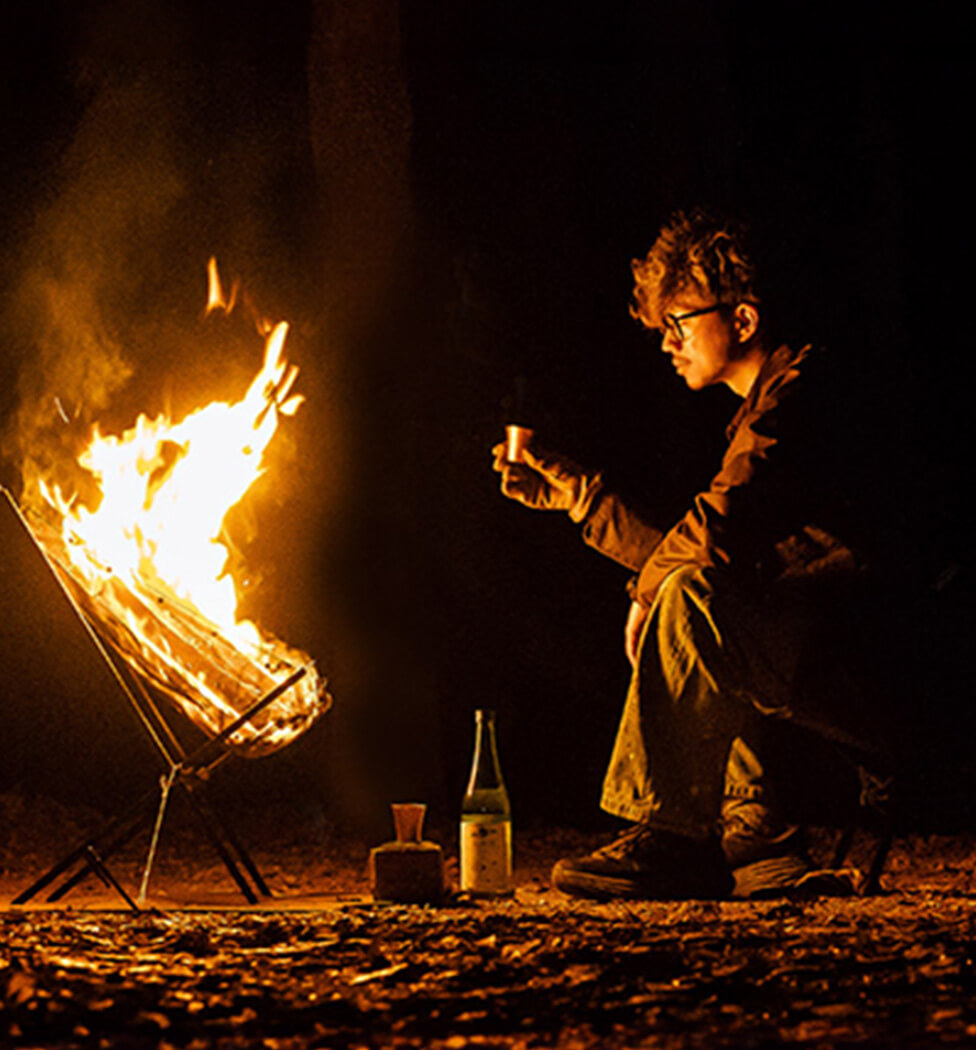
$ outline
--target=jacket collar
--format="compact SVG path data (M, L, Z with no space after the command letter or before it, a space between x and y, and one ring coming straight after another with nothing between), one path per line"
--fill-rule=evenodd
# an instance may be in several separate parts
M766 356L755 380L726 429L726 435L729 440L736 431L745 417L754 412L760 400L773 384L787 372L801 363L811 350L809 344L796 351L787 344L782 344Z

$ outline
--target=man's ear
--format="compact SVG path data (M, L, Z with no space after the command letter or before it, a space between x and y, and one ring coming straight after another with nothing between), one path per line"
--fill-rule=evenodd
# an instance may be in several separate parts
M757 305L751 302L741 302L736 306L733 316L733 322L737 338L740 344L745 344L755 336L759 329L760 321L760 311Z

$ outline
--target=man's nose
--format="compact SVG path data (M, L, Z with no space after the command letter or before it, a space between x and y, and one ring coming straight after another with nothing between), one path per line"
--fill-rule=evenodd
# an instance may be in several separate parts
M663 333L661 348L663 352L670 354L676 353L680 348L682 341L674 331L670 328L666 328Z

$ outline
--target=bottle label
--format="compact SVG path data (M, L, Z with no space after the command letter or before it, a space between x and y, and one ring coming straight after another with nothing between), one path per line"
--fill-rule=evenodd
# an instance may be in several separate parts
M462 891L486 894L506 894L512 891L512 861L511 822L506 820L487 823L462 820L460 832L460 882Z

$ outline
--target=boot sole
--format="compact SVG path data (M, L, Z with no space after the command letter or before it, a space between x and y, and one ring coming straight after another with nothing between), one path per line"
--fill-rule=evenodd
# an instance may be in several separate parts
M858 873L851 869L813 869L803 858L793 855L763 859L733 870L734 886L732 893L733 898L746 900L785 899L801 900L822 897L849 897L857 894Z
M688 878L682 879L681 885L664 885L649 878L630 878L626 876L602 874L583 870L561 861L554 867L551 880L554 888L566 894L598 900L626 899L635 900L714 900L727 898L732 887L731 877L720 885L713 881L708 884L690 885Z

